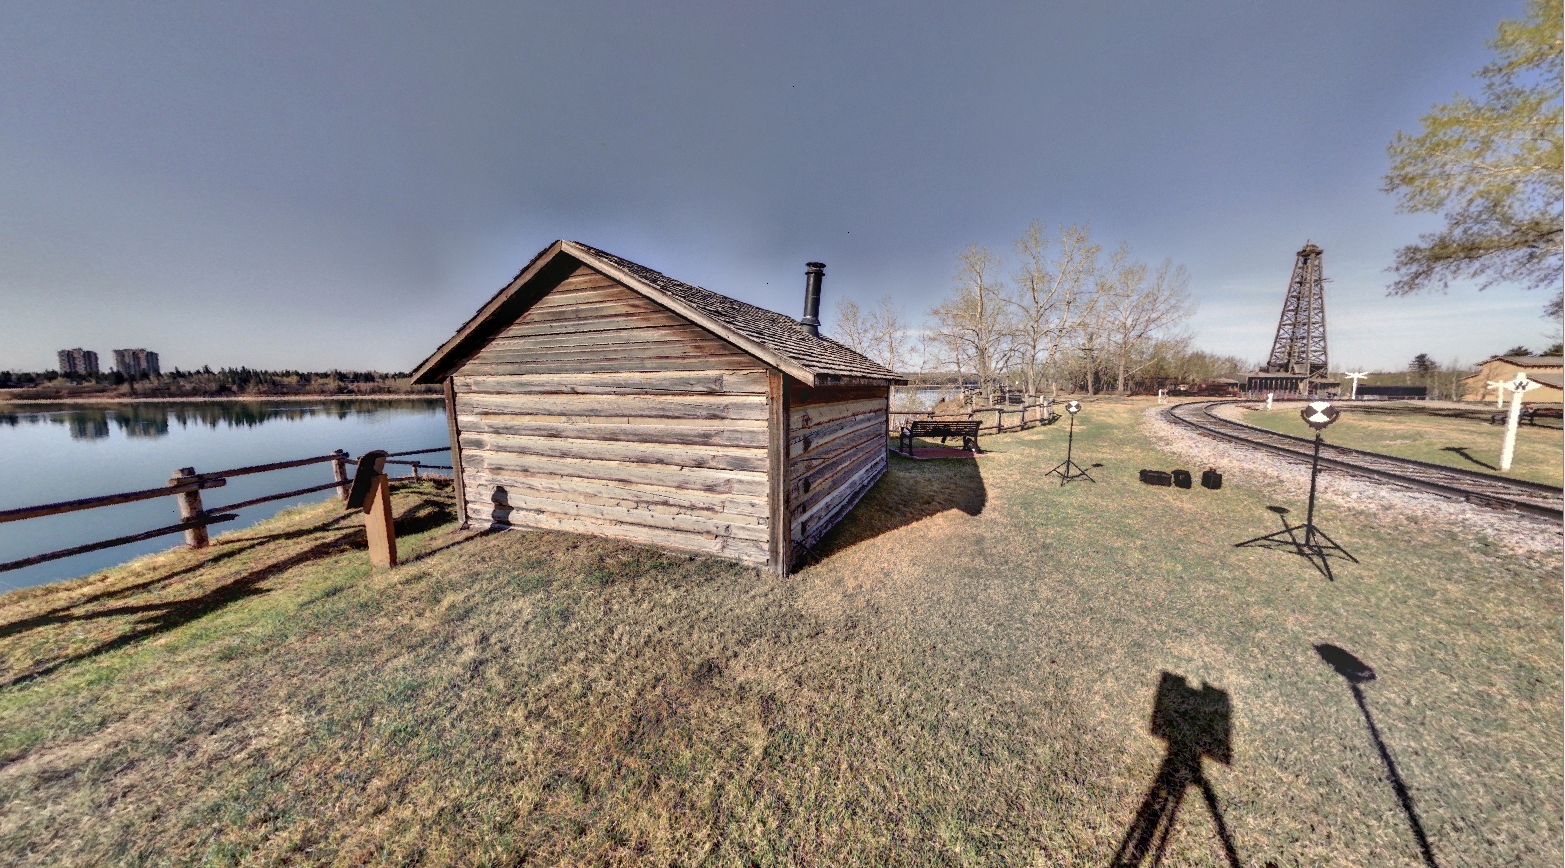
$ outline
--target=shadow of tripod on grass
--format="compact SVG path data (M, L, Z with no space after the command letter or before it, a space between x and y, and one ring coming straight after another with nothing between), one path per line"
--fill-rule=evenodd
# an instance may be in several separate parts
M1303 557L1329 581L1335 581L1330 561L1331 558L1342 558L1354 563L1359 563L1353 555L1334 541L1309 519L1303 524L1289 524L1287 517L1291 510L1281 506L1273 505L1265 508L1280 517L1283 526L1281 530L1238 543L1233 547L1259 547L1277 551L1289 552Z
M1197 786L1211 814L1229 865L1238 868L1241 864L1215 792L1203 774L1203 758L1210 758L1226 765L1231 763L1231 704L1228 693L1205 683L1197 690L1184 677L1164 671L1161 676L1150 724L1151 734L1167 742L1165 758L1110 865L1114 868L1161 864L1184 797L1191 786Z
M1430 844L1414 806L1411 796L1368 708L1361 685L1376 679L1374 670L1350 652L1331 644L1320 644L1313 646L1320 657L1347 681L1354 699L1363 716L1370 734L1388 774L1388 779L1405 814L1425 865L1429 868L1439 868Z

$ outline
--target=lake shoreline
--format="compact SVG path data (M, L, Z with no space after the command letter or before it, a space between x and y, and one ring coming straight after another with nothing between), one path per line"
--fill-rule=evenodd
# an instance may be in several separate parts
M61 404L106 404L203 403L254 401L295 401L299 402L342 401L424 401L443 403L443 395L406 394L342 395L338 394L302 395L250 395L216 396L148 397L117 396L112 398L94 397L68 398L39 398L11 399L0 395L0 407Z
M350 400L292 396L229 400L0 403L0 452L8 456L6 486L0 492L0 510L163 487L183 467L206 472L325 456L339 449L356 456L375 449L397 452L449 447L449 430L441 400ZM177 498L159 497L107 507L0 524L0 564L104 540L134 536L181 520ZM35 585L92 572L174 544L173 536L156 537L0 572L0 589ZM212 508L324 485L335 479L330 463L315 463L229 478L218 494L209 495L202 507ZM256 504L239 512L233 523L219 526L224 531L240 530L293 505L335 497L326 490ZM434 464L449 465L444 453L424 459Z

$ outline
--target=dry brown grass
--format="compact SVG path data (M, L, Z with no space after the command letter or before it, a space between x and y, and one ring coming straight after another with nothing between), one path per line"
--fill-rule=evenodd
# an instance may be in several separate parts
M1100 402L1083 413L1076 446L1101 482L1064 487L1038 476L1059 461L1060 427L984 439L991 453L975 461L894 461L892 471L799 575L783 582L737 565L567 534L521 531L473 535L440 523L446 495L426 487L397 494L406 554L429 553L387 573L369 571L358 531L330 506L303 509L226 538L207 556L175 551L114 570L92 582L0 597L0 663L17 683L0 691L0 854L22 865L519 864L1109 864L1165 754L1147 724L1162 671L1209 683L1232 697L1233 758L1204 765L1242 865L1421 865L1412 832L1346 683L1316 657L1311 644L1331 641L1377 667L1366 700L1442 865L1559 864L1561 852L1561 600L1558 565L1516 561L1477 541L1387 517L1329 513L1323 520L1366 563L1342 566L1331 584L1294 556L1227 545L1268 529L1270 497L1232 467L1223 492L1150 489L1134 483L1136 468L1170 463L1139 432L1140 404ZM1165 865L1227 865L1209 809L1193 789L1180 810Z

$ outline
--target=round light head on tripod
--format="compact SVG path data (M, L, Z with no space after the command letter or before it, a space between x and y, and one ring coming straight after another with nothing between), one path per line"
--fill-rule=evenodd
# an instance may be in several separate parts
M1080 412L1081 406L1078 401L1073 400L1068 402L1065 408L1067 412L1073 416Z
M1309 403L1299 414L1309 427L1317 431L1323 430L1339 418L1340 412L1328 402L1322 401L1318 401Z

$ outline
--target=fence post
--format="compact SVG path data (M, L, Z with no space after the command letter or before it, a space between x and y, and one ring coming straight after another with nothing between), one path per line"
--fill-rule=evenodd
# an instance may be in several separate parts
M412 475L415 481L421 480L420 471L420 462L416 460L411 462L412 471Z
M389 483L389 478L383 473L378 473L373 483L373 487L365 502L366 520L366 530L370 559L373 567L386 568L397 565L397 551Z
M205 513L199 488L183 492L178 495L181 521L191 521L202 517ZM203 525L187 529L184 533L187 546L193 549L206 548L209 544L209 537L207 527ZM171 477L170 484L177 485L196 476L195 470L192 466L178 469Z
M346 467L346 460L349 454L339 448L333 452L332 464L335 481L339 483L347 483L349 479ZM340 500L346 503L350 493L350 486L343 484L339 484L337 491Z

